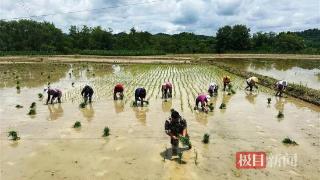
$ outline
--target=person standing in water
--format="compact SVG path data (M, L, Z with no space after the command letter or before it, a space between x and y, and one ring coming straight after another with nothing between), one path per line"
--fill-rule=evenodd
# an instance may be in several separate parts
M46 103L46 105L48 104L51 99L51 104L53 104L55 99L57 99L59 104L60 102L61 104L62 91L58 89L51 89L49 86L48 89L46 89L48 96Z
M83 96L85 104L86 102L87 104L87 102L89 98L89 103L93 102L92 101L92 97L94 93L94 90L88 85L87 85L82 89L81 93L81 96Z
M223 91L226 91L227 86L229 90L231 87L231 78L228 76L224 76L223 79L223 84L224 86Z
M208 102L210 101L210 96L205 94L200 94L196 99L195 110L199 108L199 104L201 104L201 107L202 111L206 111L206 106L208 106Z
M253 87L256 87L254 88L258 89L258 86L255 84L258 83L258 78L256 77L251 77L246 80L247 86L245 89L246 90L248 90L248 87L250 91L253 91Z
M178 153L179 147L179 137L184 137L189 138L189 136L187 130L187 123L185 119L181 117L179 113L173 109L171 111L171 115L168 120L165 121L165 131L168 136L170 136L170 140L172 147L172 151L173 155L176 155ZM188 149L190 149L192 148L191 144L189 144Z
M215 96L213 95L218 93L218 86L215 82L211 82L213 83L210 83L208 90L209 95L212 97Z
M143 103L147 101L144 101L144 100L146 96L146 89L144 88L137 88L135 91L135 103L136 107L138 105L138 101L140 101L141 107L143 107Z
M282 97L282 95L286 89L288 85L287 81L283 80L279 81L275 84L276 88L276 92L277 91L275 95L276 96Z
M172 96L172 84L168 81L164 83L163 83L161 88L162 94L162 98L164 99L171 98Z
M119 99L117 98L117 94L119 94L120 100L122 100L124 96L123 91L124 93L124 88L123 84L119 83L115 85L117 86L114 87L114 91L113 96L114 94L114 100L115 100Z

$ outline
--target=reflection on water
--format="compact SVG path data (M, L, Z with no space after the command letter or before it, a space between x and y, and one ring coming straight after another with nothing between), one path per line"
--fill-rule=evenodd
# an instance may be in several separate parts
M172 107L172 101L173 100L169 99L166 101L162 101L162 111L165 112L170 112L170 111Z
M264 75L272 77L280 80L283 79L287 80L292 83L300 84L316 89L320 89L320 61L316 60L261 60L257 59L245 60L234 60L224 59L220 61L228 64L240 69L253 72Z
M142 107L132 107L132 108L135 113L136 119L140 122L141 122L142 125L146 125L146 121L147 117L148 108Z
M116 113L119 113L124 112L124 101L113 101L114 103L114 108Z
M83 117L84 117L89 121L90 121L94 118L95 112L91 103L90 103L84 108L82 108L80 109L83 115Z
M48 120L56 120L63 116L63 110L61 104L62 103L57 103L59 104L48 104L47 107L48 105L49 115Z
M274 106L276 110L280 111L284 113L284 108L286 101L286 99L281 97L276 97L276 102Z
M247 101L248 99L248 102L254 105L256 102L255 100L258 95L256 92L251 92L245 91L246 95L245 97Z

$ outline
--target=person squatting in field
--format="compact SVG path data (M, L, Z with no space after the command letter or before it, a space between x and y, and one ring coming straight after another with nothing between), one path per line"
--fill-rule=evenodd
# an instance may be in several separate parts
M51 103L52 105L54 101L57 97L58 103L62 103L61 102L62 93L61 90L54 88L56 89L53 89L49 87L46 89L44 90L47 91L48 97L46 103L47 105L51 99Z
M277 91L275 95L281 97L282 97L282 95L286 89L288 85L287 81L283 80L282 80L280 81L279 81L275 84L276 90Z
M195 110L199 108L199 104L201 104L201 110L203 111L207 111L206 106L208 106L208 102L210 101L210 96L205 94L200 94L196 99Z
M253 91L253 87L256 87L254 88L258 89L258 86L255 84L258 83L258 78L256 77L251 77L247 79L246 78L247 88L246 86L245 90L248 90L248 87L250 91Z
M136 107L138 105L138 101L140 101L141 108L142 106L143 108L143 103L147 101L144 101L144 100L146 96L146 89L144 88L137 88L135 91L135 103Z
M189 138L189 136L187 130L187 123L185 119L181 117L179 113L173 109L171 109L171 115L168 120L165 121L165 131L168 136L170 136L170 140L172 147L172 154L175 155L178 153L179 147L179 137L182 136L188 138ZM191 149L192 148L191 143L188 148L189 149Z
M87 103L88 99L90 104L92 101L92 97L94 93L94 90L88 85L87 85L82 89L81 93L81 97L82 95L84 99L84 102Z
M210 83L208 90L208 92L211 97L215 95L213 94L217 94L218 92L218 86L215 82L211 82L213 83Z
M162 98L164 99L171 98L172 96L172 84L168 81L166 81L166 82L162 84L162 89L161 87L162 94Z
M224 88L223 86L223 91L226 91L227 86L229 90L231 87L231 78L228 76L224 76L223 79L223 84Z
M119 94L119 98L122 100L124 96L123 91L124 93L124 88L123 84L119 83L115 85L117 86L114 87L114 91L113 96L114 94L114 100L115 100L119 99L117 98L117 94Z

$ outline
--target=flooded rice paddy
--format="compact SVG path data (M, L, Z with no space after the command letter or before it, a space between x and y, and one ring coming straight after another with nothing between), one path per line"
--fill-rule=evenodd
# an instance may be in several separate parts
M289 97L283 98L275 98L273 90L262 87L252 93L244 91L245 80L216 67L207 65L127 65L113 66L101 63L81 63L68 64L31 63L29 64L0 64L1 75L0 92L0 135L1 139L0 158L1 179L166 179L318 179L320 172L319 142L320 132L320 107ZM187 121L193 147L190 151L183 151L182 164L175 156L171 156L169 137L164 133L164 122L169 117L171 108L177 109ZM269 161L266 169L237 169L235 165L235 154L242 151L262 151L267 153L268 157L275 157L286 154L298 156L295 165L283 163L279 161ZM229 95L219 89L217 97L210 99L216 108L207 114L193 110L197 93L206 92L209 83L215 81L222 87L222 78L225 74L231 76L236 94ZM63 91L62 104L44 105L46 96L40 100L37 93L42 93L49 81L51 87L59 88ZM136 87L145 87L150 104L146 107L131 107ZM92 104L83 109L78 107L82 100L79 92L85 84L91 85L95 91ZM173 82L173 99L166 102L162 100L160 86L166 80ZM125 84L125 97L123 101L113 101L113 86L119 82ZM16 130L21 139L13 142L7 137L10 130ZM286 136L296 141L299 145L290 147L281 143ZM31 102L36 102L36 115L27 115ZM202 144L202 137L204 133L210 134L210 144ZM110 136L102 138L103 130L107 125L110 129ZM76 121L80 121L83 126L79 129L71 128ZM226 104L226 109L217 108L222 102ZM283 112L284 118L276 118L279 111ZM268 97L272 98L271 105L266 104ZM24 107L17 110L16 104ZM20 89L16 89L18 80Z
M265 59L267 60L259 59L261 60L255 59L241 60L221 59L221 61L235 67L248 71L275 78L281 80L287 80L292 83L299 84L315 89L320 89L320 60L275 60Z

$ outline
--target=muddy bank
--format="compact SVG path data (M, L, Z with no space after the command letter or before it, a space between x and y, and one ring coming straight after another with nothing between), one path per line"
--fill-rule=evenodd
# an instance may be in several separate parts
M288 87L285 93L291 96L305 101L316 105L320 105L320 91L318 90L313 89L300 85L289 83ZM269 88L274 89L274 86L278 80L270 77L261 75L256 73L244 71L234 68L218 62L209 60L210 64L212 64L225 70L229 72L245 78L248 78L252 76L255 76L259 78L259 84Z

